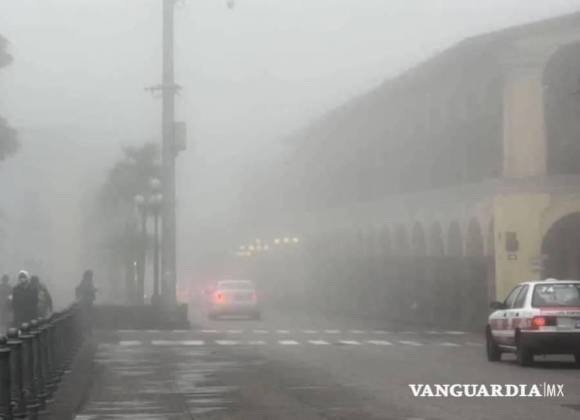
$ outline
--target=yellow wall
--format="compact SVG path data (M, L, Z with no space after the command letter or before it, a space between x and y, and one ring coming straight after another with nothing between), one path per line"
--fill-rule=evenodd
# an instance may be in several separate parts
M541 256L542 232L542 217L551 200L549 194L511 194L497 196L494 201L494 229L495 251L496 281L496 295L498 300L503 300L511 289L519 282L539 279L540 273L534 270L532 261ZM516 259L509 259L506 250L506 232L516 232L519 243L519 250L516 255Z

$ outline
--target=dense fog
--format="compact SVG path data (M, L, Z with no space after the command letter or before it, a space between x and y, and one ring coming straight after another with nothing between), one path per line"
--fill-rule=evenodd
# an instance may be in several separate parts
M231 7L223 0L191 0L178 2L176 13L176 80L183 88L176 100L177 119L188 124L188 150L177 159L179 276L181 281L195 277L203 264L237 248L239 240L249 233L247 227L240 223L243 204L254 197L245 197L264 164L289 152L293 135L333 109L464 38L508 26L575 11L580 7L580 0L532 2L525 0L491 0L478 4L461 0L430 1L342 0L236 0ZM60 305L68 301L84 267L95 267L98 285L107 275L93 224L94 201L111 168L123 157L123 147L160 141L160 100L144 88L160 83L160 0L0 0L0 34L7 39L7 49L14 61L0 70L0 115L17 131L21 149L0 163L0 270L13 275L22 267L39 274L52 289Z

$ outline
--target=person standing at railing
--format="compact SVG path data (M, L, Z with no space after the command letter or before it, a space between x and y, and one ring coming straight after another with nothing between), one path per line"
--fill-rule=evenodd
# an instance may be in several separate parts
M0 282L0 329L2 333L7 329L10 324L11 320L11 302L12 288L9 283L9 276L5 274L2 278Z
M30 276L28 272L23 270L18 273L18 284L13 288L12 293L13 323L15 327L19 328L24 322L28 322L38 317L38 289L32 285L30 281Z
M52 313L53 307L52 298L45 284L41 282L38 276L32 276L30 280L31 287L36 290L38 303L37 310L37 314L42 317L46 317Z
M96 298L97 290L93 283L93 270L87 270L83 273L83 277L79 285L76 287L75 292L76 299L80 306L83 322L85 325L87 333L92 331L93 315L93 305Z

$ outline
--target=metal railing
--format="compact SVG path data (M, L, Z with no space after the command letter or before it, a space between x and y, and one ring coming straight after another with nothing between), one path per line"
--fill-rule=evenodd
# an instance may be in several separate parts
M56 391L64 375L70 367L76 353L82 344L85 330L83 326L83 312L78 304L74 304L65 310L53 313L50 317L33 320L29 323L23 323L19 329L10 328L5 336L0 338L0 420L24 419L35 420L41 418L47 413Z

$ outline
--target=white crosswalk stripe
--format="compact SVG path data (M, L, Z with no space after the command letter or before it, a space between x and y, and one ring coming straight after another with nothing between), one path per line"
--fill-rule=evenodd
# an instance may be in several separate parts
M215 334L218 333L218 330L212 329L203 329L205 330L201 330L201 333Z
M154 340L150 343L155 346L202 346L206 343L202 340Z
M303 333L308 334L315 334L319 332L317 330L313 330L309 329L310 330L303 330Z
M367 332L363 330L350 330L350 333L355 334L364 334Z
M275 331L279 334L289 334L290 332L291 331L287 330L279 329L281 330L277 330Z
M323 331L325 332L323 333L332 334L339 334L340 332L340 330L328 329Z
M418 342L414 341L405 340L401 340L397 342L401 343L400 344L412 346L422 346L422 344Z
M142 342L137 340L124 340L126 341L121 341L120 340L119 345L124 346L137 346L142 345Z
M300 343L294 340L279 340L278 343L282 345L299 345Z
M215 343L219 345L228 346L235 345L239 344L239 342L234 340L216 340Z
M324 340L308 340L309 343L315 345L329 345L330 343Z
M251 340L246 343L249 345L265 345L266 343L265 341L261 340Z
M391 342L383 340L368 340L367 342L371 344L378 345L387 346L391 346L392 344Z
M438 345L446 347L460 347L460 345L456 343L448 342L442 342L438 343Z
M227 330L226 332L229 334L242 334L243 332L243 330Z
M361 343L355 340L339 340L339 343L349 345L361 345Z
M390 332L383 330L374 330L373 333L376 334L387 334Z
M443 333L451 335L462 335L466 334L465 332L461 331L446 331Z

